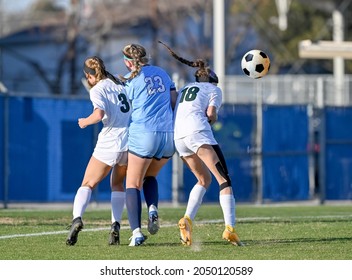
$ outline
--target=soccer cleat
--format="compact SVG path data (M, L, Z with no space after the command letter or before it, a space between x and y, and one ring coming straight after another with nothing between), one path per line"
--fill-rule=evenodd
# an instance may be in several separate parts
M240 240L235 230L232 226L227 225L222 235L222 238L228 241L232 244L238 246L244 246L244 245Z
M147 238L147 236L143 235L141 231L138 231L132 235L129 239L130 241L131 239L129 246L139 246L143 244Z
M78 236L78 233L82 230L83 226L83 223L81 217L76 217L72 222L72 224L67 228L70 230L66 241L66 245L72 246L76 244Z
M116 220L111 226L111 228L109 238L109 245L119 245L120 243L120 235L119 233L120 229L120 225Z
M152 235L156 234L158 231L160 227L159 222L158 216L158 212L156 211L151 211L149 212L148 225L148 232Z
M192 222L191 220L187 215L179 220L178 224L180 231L180 239L182 244L186 246L190 246L192 243Z

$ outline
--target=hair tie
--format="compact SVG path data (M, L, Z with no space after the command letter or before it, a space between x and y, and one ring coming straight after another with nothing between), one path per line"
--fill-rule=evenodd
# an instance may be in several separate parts
M84 64L84 72L88 74L95 75L96 75L96 73L95 69L90 68Z
M128 57L125 53L124 56L125 61L126 60L130 60L130 61L134 59L130 57Z

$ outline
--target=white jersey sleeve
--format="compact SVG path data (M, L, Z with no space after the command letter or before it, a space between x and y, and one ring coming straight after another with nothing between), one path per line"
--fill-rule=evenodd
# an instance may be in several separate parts
M209 106L214 106L215 108L216 106L217 114L222 104L222 92L220 88L216 86L214 86L213 90L212 90L209 102Z

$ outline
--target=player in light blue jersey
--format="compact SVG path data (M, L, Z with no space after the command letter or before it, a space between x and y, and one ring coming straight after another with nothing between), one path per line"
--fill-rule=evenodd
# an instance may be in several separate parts
M93 107L93 111L87 118L78 118L78 124L81 129L86 128L87 126L102 122L103 127L99 134L97 142L93 153L87 166L81 186L78 189L75 196L73 206L73 218L69 233L65 243L71 247L77 242L78 234L83 228L82 217L90 201L92 191L109 173L112 169L110 181L111 185L111 218L112 222L109 240L109 245L118 245L120 242L119 232L121 219L124 208L125 200L124 182L127 166L127 154L128 128L131 112L131 107L125 89L121 82L106 71L103 61L98 57L89 57L84 64L84 72L88 83L90 87L89 94Z
M125 64L130 71L124 78L125 86L127 92L133 108L129 130L128 144L129 148L128 158L129 166L127 170L126 181L126 206L130 225L132 232L130 246L139 246L145 241L146 237L141 230L141 214L142 210L141 201L141 194L140 192L143 188L145 200L148 208L148 230L150 234L156 234L159 229L158 204L158 185L156 177L161 169L174 154L173 111L177 96L175 86L168 74L162 68L148 64L148 59L146 51L144 47L137 44L131 44L124 47L123 52Z
M238 236L234 228L236 220L235 217L235 200L232 186L226 162L220 147L214 137L211 127L216 121L218 116L218 112L222 103L222 90L217 86L218 82L218 76L209 68L204 60L198 59L193 62L180 57L164 44L160 42L167 47L171 55L181 62L189 66L199 68L195 73L196 81L188 84L181 89L177 100L175 112L175 146L180 156L190 169L197 179L197 182L190 192L186 210L184 216L179 220L180 238L183 245L190 246L192 243L192 223L201 204L206 191L211 183L211 174L213 174L219 185L219 195L220 205L222 209L225 225L225 230L223 231L222 238L237 246L243 245Z

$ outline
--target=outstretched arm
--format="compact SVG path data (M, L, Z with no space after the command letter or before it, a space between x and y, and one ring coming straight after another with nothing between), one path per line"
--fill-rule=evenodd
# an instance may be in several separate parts
M97 109L94 110L91 115L86 118L79 118L78 120L78 124L82 129L85 128L90 125L95 124L99 122L103 119L105 112L102 110L97 108Z

